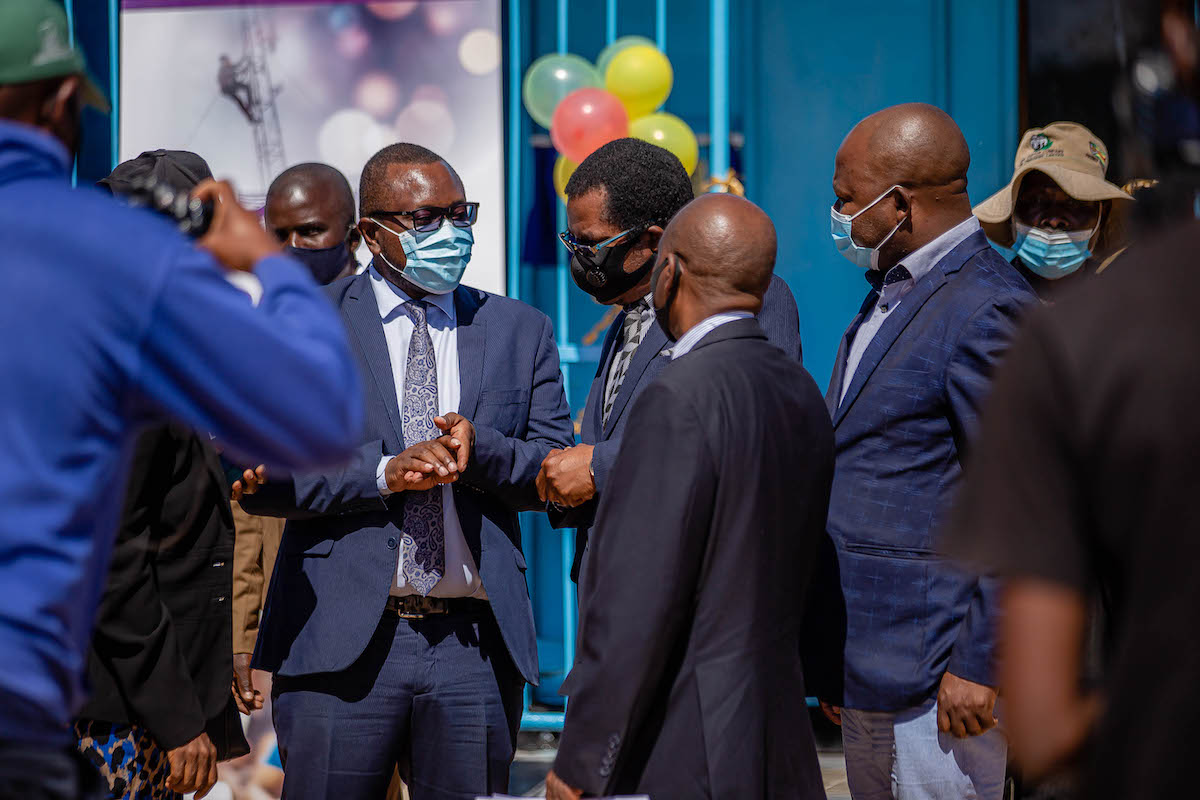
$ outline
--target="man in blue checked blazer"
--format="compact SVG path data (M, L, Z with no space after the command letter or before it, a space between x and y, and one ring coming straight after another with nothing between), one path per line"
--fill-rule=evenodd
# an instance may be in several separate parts
M831 227L836 248L865 271L872 290L844 336L826 399L835 427L836 466L829 511L829 557L814 580L805 673L828 715L842 726L850 792L856 798L1001 798L1007 742L999 729L994 676L994 583L959 571L939 555L936 542L996 363L1006 349L1022 311L1037 300L1027 281L990 246L972 214L965 185L970 151L953 119L929 105L909 104L886 109L863 120L847 136L837 154Z
M601 303L622 308L604 338L599 365L584 408L580 445L549 454L537 479L539 493L547 501L550 523L557 528L578 527L572 577L578 581L588 544L589 532L635 400L670 360L667 337L656 319L649 300L651 268L664 227L694 196L691 180L678 158L664 149L637 139L622 138L600 147L578 166L566 188L568 229L560 237L571 253L571 273L578 287ZM797 305L785 281L774 275L757 318L770 342L799 363L801 348Z
M477 206L468 200L456 172L438 155L412 144L385 147L367 163L362 176L360 229L375 258L366 273L334 282L326 291L341 311L367 387L365 439L351 462L338 471L271 480L243 503L249 512L289 517L262 620L254 666L275 673L273 715L285 767L285 795L290 798L376 798L384 796L394 768L399 767L414 799L462 800L505 791L522 709L523 686L538 681L536 642L517 512L543 508L533 481L547 452L574 442L552 327L548 317L521 302L458 285L470 257Z

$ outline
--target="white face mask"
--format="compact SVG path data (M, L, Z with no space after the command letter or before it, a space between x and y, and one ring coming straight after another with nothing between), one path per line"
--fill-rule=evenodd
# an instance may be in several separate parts
M831 208L831 235L839 252L849 260L861 268L874 270L878 269L879 250L894 234L903 223L903 219L873 248L864 247L855 243L852 236L852 221L880 202L891 193L901 186L895 184L851 217Z
M446 219L437 230L426 232L418 232L406 229L398 232L374 219L365 218L399 239L406 256L406 263L403 269L398 269L380 250L379 257L414 285L432 294L447 294L454 291L460 283L472 255L473 233L471 228L459 228Z

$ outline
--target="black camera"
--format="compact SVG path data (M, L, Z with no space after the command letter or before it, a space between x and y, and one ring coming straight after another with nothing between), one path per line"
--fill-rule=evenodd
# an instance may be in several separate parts
M152 174L133 178L127 191L121 192L121 197L129 206L149 209L173 219L178 229L187 236L198 238L204 235L211 224L213 216L213 207L211 202L192 197L189 191L181 190L164 181L160 181Z

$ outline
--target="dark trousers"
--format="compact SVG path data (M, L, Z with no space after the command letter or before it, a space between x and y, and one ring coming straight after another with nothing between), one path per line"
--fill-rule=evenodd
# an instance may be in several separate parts
M273 716L285 773L283 796L289 800L373 800L384 797L394 767L399 766L413 800L474 800L477 796L506 791L522 708L523 682L512 663L491 613L486 611L406 620L385 613L364 654L349 668L341 672L292 677L277 676L273 685Z

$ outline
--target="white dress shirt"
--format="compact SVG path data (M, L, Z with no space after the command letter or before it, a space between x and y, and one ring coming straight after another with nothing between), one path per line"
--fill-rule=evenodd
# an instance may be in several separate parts
M689 353L706 335L722 325L736 320L753 318L754 314L744 311L731 311L715 314L705 319L690 329L682 336L671 350L671 360L675 360Z
M838 404L843 401L865 351L889 314L898 307L902 299L916 284L927 273L959 244L982 227L974 215L907 256L892 269L902 266L911 274L908 279L884 285L870 314L863 320L851 341Z
M455 305L451 294L429 296L424 299L428 306L426 319L433 345L436 363L439 416L459 410L460 388ZM477 566L465 540L455 506L452 485L445 485L429 490L443 492L444 529L444 576L429 594L434 597L469 597L486 598ZM398 402L403 405L408 349L415 324L403 304L412 300L404 291L384 279L372 265L369 274L382 321ZM403 576L401 559L390 594L397 596L415 594ZM385 468L393 456L383 456L377 468L377 484L382 497L392 494L386 483Z

